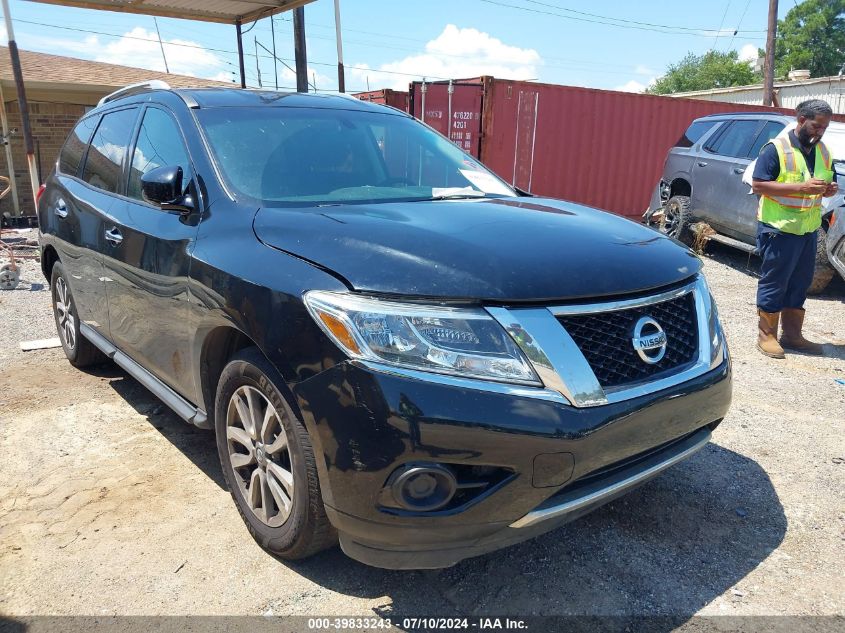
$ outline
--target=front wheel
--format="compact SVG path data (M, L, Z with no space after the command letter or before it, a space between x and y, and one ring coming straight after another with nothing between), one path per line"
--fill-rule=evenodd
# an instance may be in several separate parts
M218 384L215 408L215 424L218 450L225 479L240 514L253 538L266 550L288 560L303 559L336 543L336 534L325 513L317 473L314 452L307 431L295 415L275 383L277 373L257 349L251 348L238 353L225 367Z
M688 245L692 243L693 237L690 227L692 222L690 208L690 198L686 196L675 195L670 198L663 207L663 215L659 225L659 230L665 234Z

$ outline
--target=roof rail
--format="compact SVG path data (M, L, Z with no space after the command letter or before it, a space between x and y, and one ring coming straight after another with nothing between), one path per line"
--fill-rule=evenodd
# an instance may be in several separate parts
M122 97L143 92L149 90L171 90L170 85L161 80L151 80L143 82L128 85L109 94L100 99L98 103L98 107L106 103Z

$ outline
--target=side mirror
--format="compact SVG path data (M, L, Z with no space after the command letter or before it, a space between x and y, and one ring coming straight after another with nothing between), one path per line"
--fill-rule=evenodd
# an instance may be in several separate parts
M839 176L845 176L845 162L839 161L834 161L833 166L835 173Z
M164 166L153 169L141 176L141 188L144 199L151 203L160 205L163 210L173 210L184 212L192 210L194 205L190 195L183 195L183 172L182 167L178 166Z

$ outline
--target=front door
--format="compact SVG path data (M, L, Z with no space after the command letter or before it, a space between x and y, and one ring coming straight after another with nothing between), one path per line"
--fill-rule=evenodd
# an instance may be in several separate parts
M188 279L191 255L197 231L197 215L188 216L166 211L144 200L141 191L141 175L157 167L176 165L182 167L186 186L192 181L193 171L180 128L170 113L159 107L146 106L130 158L125 194L111 209L105 235L108 242L104 262L107 274L111 337L114 344L190 401L196 401L189 336L189 302Z

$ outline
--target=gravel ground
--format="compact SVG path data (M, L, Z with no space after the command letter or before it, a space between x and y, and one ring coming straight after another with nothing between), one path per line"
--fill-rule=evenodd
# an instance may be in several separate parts
M83 372L70 368L60 349L21 353L18 341L55 336L47 290L25 285L0 295L0 612L10 618L48 614L117 615L187 614L414 615L592 614L601 615L845 615L845 490L842 485L845 466L845 386L835 381L845 378L845 285L838 281L831 295L808 300L807 335L827 345L825 359L791 355L784 361L768 360L755 350L754 276L745 256L713 245L704 267L720 308L734 360L735 391L732 410L705 450L625 497L576 522L534 540L439 571L393 572L361 566L334 548L302 563L284 563L264 553L249 537L224 486L211 433L189 427L114 365ZM23 278L32 284L44 284L36 265L26 263Z

